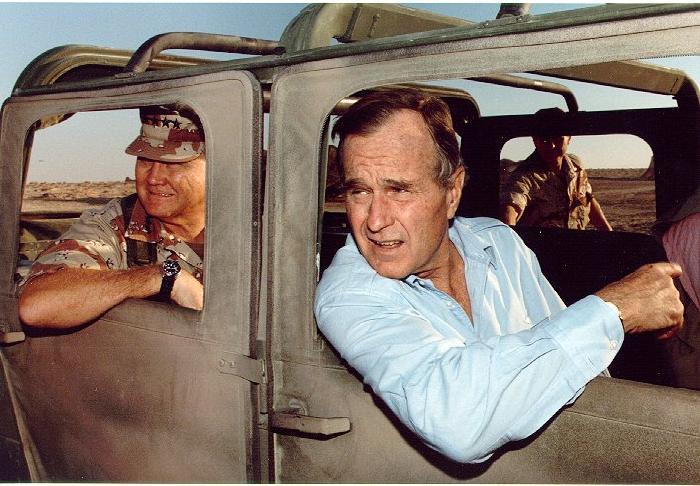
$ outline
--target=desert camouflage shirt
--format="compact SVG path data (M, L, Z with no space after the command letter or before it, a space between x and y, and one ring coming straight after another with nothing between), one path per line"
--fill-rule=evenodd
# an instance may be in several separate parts
M186 243L167 231L162 223L157 219L148 217L142 205L137 200L134 206L130 221L126 224L119 199L114 199L101 208L88 210L83 213L78 221L51 246L37 258L23 284L36 276L47 273L53 273L63 268L69 267L104 270L109 269L127 269L127 239L156 243L157 262L161 262L167 259L178 260L182 269L192 274L201 282L203 281L203 261L196 251ZM150 232L146 219L150 219Z
M541 161L535 152L519 164L510 177L505 189L501 194L501 204L512 204L521 210L517 224L525 226L556 227L574 229L585 229L589 221L590 205L592 190L587 174L580 161L575 155L567 154L564 158L562 170L558 173L547 168Z

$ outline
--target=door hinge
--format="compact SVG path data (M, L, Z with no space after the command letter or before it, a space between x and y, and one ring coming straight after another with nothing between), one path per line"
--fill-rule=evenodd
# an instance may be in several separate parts
M234 375L256 384L265 384L267 380L264 360L251 358L244 355L228 352L224 352L219 359L218 366L219 373Z

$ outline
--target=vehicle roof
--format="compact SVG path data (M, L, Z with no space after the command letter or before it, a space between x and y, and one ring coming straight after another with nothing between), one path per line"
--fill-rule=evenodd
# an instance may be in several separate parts
M37 57L20 76L13 91L13 96L19 96L117 86L130 83L191 76L200 74L230 70L262 70L325 59L470 39L484 38L627 19L700 10L700 4L685 3L640 5L615 4L537 15L527 15L475 23L428 13L430 22L438 22L438 17L462 25L440 29L370 39L344 44L316 46L320 41L316 38L309 40L304 37L314 35L313 22L325 21L327 17L323 10L334 4L318 4L305 8L287 27L280 42L287 50L283 54L258 56L228 61L214 61L193 57L157 56L148 72L139 74L123 72L123 67L129 62L130 51L88 46L65 46L53 49ZM624 62L616 74L605 76L600 70L592 80L587 72L570 68L565 72L553 70L541 72L549 75L665 94L674 94L684 84L685 74L679 70ZM619 77L619 73L630 68L643 69L646 76ZM349 28L343 35L350 39L361 38ZM367 4L349 4L351 8L367 7ZM288 46L313 46L297 50ZM69 81L55 83L62 76ZM74 76L64 76L71 71Z

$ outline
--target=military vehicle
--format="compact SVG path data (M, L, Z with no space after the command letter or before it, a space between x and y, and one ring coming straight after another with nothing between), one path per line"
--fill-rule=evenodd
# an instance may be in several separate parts
M402 84L415 84L443 96L452 109L470 176L460 214L497 216L501 151L507 141L532 134L532 110L520 111L519 103L537 91L567 104L573 136L632 134L647 143L654 155L655 218L667 214L699 186L698 86L681 70L656 66L645 59L697 55L700 44L700 7L692 4L608 5L543 15L518 12L479 24L388 4L316 4L302 10L277 41L175 32L153 38L135 52L84 46L61 46L38 57L20 76L11 97L3 104L0 131L0 182L3 212L0 228L0 311L2 380L0 398L0 469L4 480L158 482L339 482L700 483L700 392L657 385L654 370L640 371L653 361L643 345L627 339L611 370L614 378L595 378L574 405L565 408L532 438L505 446L488 462L475 465L454 463L426 446L399 423L317 331L312 310L313 293L321 273L349 231L341 203L326 197L329 129L337 115L366 92ZM23 211L23 197L29 172L42 161L31 156L42 135L84 116L107 117L119 110L181 102L199 114L207 136L207 221L205 303L201 312L145 300L127 300L88 325L63 332L23 328L17 316L17 284L31 262L79 213L62 210ZM537 254L546 275L568 304L645 263L665 258L655 237L642 233L516 228ZM667 101L663 107L579 108L577 93L600 87L655 94ZM161 55L163 49L181 48L246 53L249 57L225 61ZM490 99L478 94L477 84L512 96L512 113L489 115L482 108Z

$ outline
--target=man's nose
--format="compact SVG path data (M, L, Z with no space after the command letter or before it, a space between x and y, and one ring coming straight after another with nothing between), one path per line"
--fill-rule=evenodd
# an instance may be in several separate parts
M367 228L372 232L376 233L387 227L392 225L394 221L391 204L387 197L380 193L375 193L370 204L367 219Z
M147 180L149 184L155 185L160 183L163 181L165 174L165 168L163 163L154 161L149 169L148 174Z

